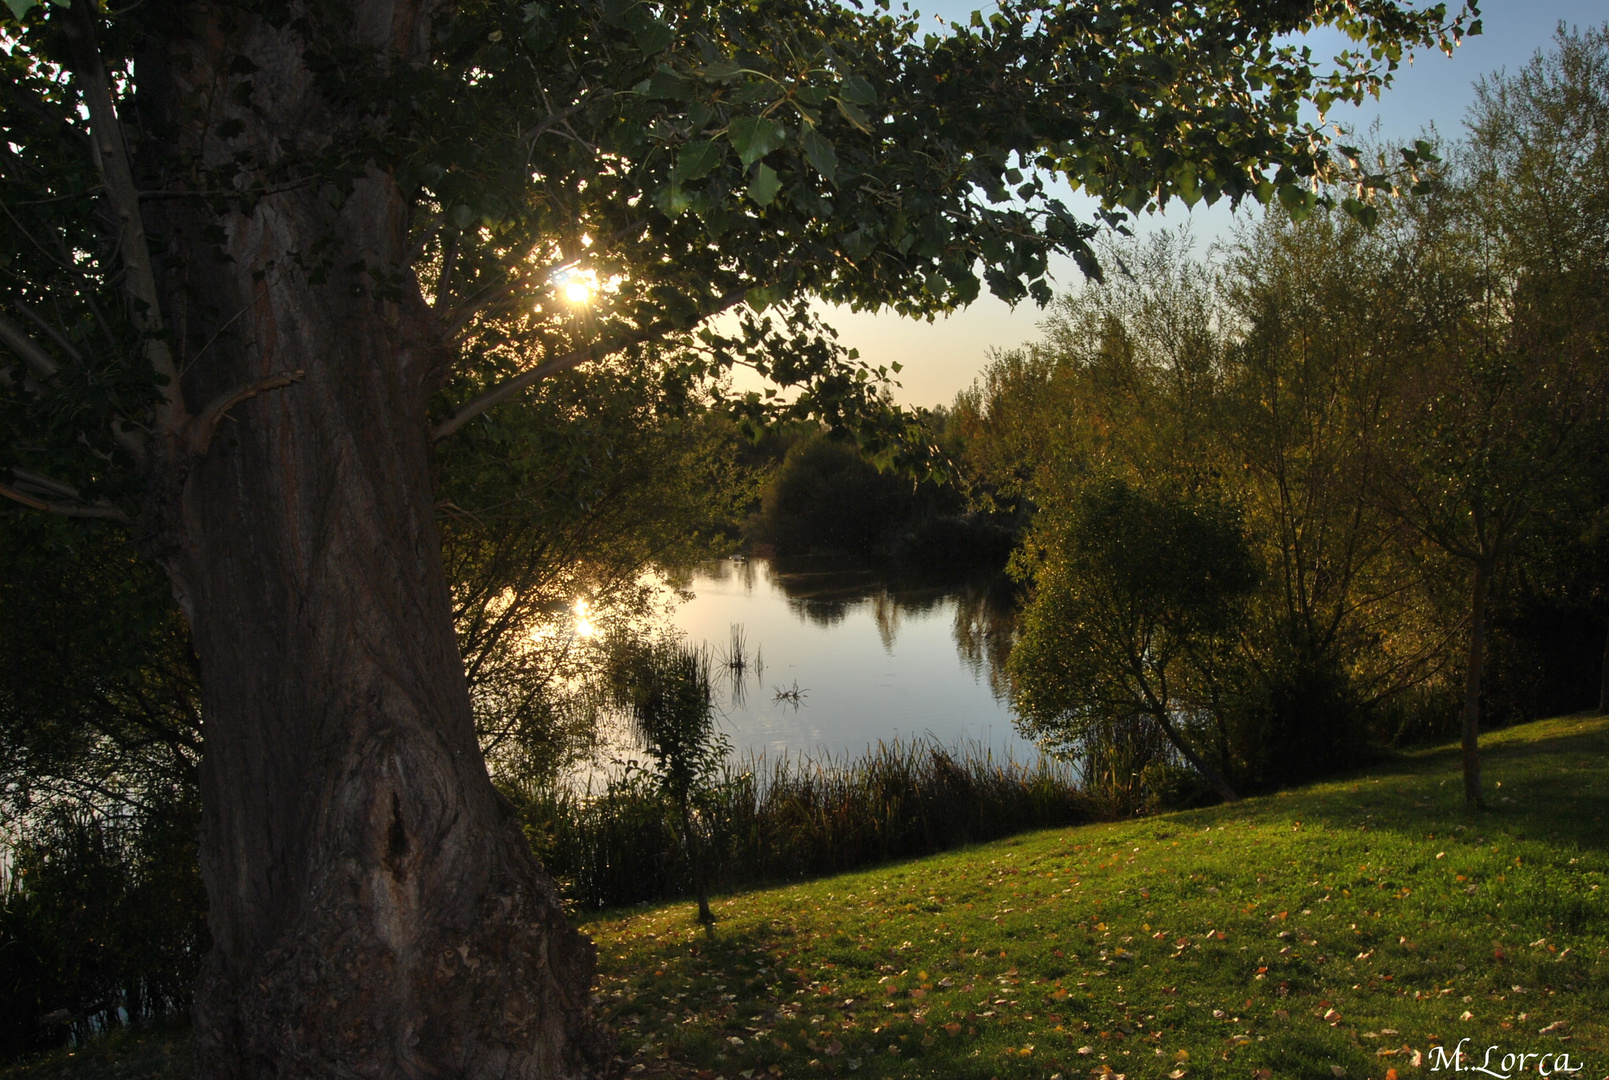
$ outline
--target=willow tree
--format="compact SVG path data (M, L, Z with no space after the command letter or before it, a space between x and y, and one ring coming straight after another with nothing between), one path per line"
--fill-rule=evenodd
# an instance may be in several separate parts
M576 1076L601 1068L607 1051L588 1009L592 946L564 924L552 890L488 780L473 725L440 556L432 444L474 427L490 431L532 385L564 369L674 346L690 379L747 362L792 392L789 405L849 426L864 412L877 378L808 321L806 296L927 316L968 303L986 285L1006 301L1049 298L1048 259L1067 253L1091 271L1094 228L1052 197L1057 175L1100 198L1110 217L1178 197L1274 200L1302 209L1339 163L1299 109L1377 93L1408 48L1453 45L1465 25L1388 0L1210 0L1192 5L1022 3L926 37L914 17L808 0L747 5L403 0L152 0L108 8L93 0L9 0L0 78L5 213L0 228L0 377L4 377L0 494L34 511L123 522L166 574L190 627L201 670L203 854L213 940L194 1010L204 1076ZM1283 36L1316 25L1339 26L1360 46L1322 66ZM743 312L718 335L706 321L733 308Z

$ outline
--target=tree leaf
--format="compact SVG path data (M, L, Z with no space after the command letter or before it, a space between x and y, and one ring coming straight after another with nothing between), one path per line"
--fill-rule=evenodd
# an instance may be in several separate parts
M843 98L835 99L839 112L850 124L863 132L870 133L871 129L869 120L863 111L855 104Z
M668 70L661 70L653 73L648 81L648 95L652 98L681 101L691 101L694 95L693 87L678 75Z
M707 175L719 165L723 154L723 149L719 142L713 139L687 143L679 153L675 167L675 174L678 181L686 181L699 179Z
M664 213L671 217L677 217L688 209L692 201L691 197L679 184L674 182L655 193L654 201Z
M782 145L786 137L786 130L780 122L764 117L746 116L733 119L728 128L727 137L737 151L743 164L749 166Z
M664 51L670 44L673 38L673 31L667 24L654 20L638 28L634 34L638 47L646 54L654 54Z
M758 205L767 206L774 200L781 187L781 183L775 171L770 166L760 163L748 188L748 194Z
M12 12L15 18L20 21L24 16L35 4L35 0L5 0L6 5Z
M839 88L839 96L844 100L860 106L868 106L876 104L877 100L876 92L868 81L857 75L852 75L843 80Z
M813 129L804 132L801 137L801 143L812 166L826 179L831 183L835 178L837 161L833 143Z

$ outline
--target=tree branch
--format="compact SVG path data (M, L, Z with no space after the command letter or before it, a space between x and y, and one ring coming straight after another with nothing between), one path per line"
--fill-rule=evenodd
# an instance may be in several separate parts
M614 95L615 90L605 88L576 102L570 106L552 113L521 134L521 140L528 144L532 143L553 126L567 120L595 102L606 101Z
M189 452L196 457L204 455L209 447L218 427L231 408L264 392L289 386L301 380L304 376L302 369L288 373L279 373L254 382L242 384L220 395L209 404L194 421L190 429L188 441Z
M489 286L476 295L465 297L461 303L449 309L445 307L453 264L459 252L459 233L452 238L451 255L445 257L443 274L437 285L435 307L446 312L443 336L449 340L456 339L475 316L509 300L523 283L550 278L557 271L576 268L586 259L589 251L564 256L539 267L510 267L508 280L499 286ZM593 252L604 250L621 240L643 231L642 223L634 223L595 240L592 245Z
M68 517L106 519L129 525L133 522L121 509L104 502L93 505L57 503L29 496L8 485L0 484L0 495L33 509ZM60 482L50 481L54 486ZM13 469L14 474L20 470Z
M57 373L57 366L46 351L24 330L4 316L0 314L0 342L20 356L27 365L40 380L49 380Z
M125 271L125 284L134 325L145 335L144 350L148 361L165 383L163 387L164 403L157 412L160 429L175 434L185 427L187 416L180 391L179 374L167 342L162 338L161 302L128 154L105 66L97 45L97 5L82 3L70 8L69 33L73 46L75 73L90 122L92 155L119 229L119 252Z
M70 485L47 476L14 465L11 469L14 480L26 488L32 489L35 494L65 498L78 502L82 501L79 491Z
M613 353L628 346L656 339L679 328L668 321L661 321L638 330L580 348L545 361L510 378L486 391L462 407L432 432L432 440L439 440L452 435L472 419L550 376ZM743 300L747 290L726 294L696 321L702 321L727 310Z

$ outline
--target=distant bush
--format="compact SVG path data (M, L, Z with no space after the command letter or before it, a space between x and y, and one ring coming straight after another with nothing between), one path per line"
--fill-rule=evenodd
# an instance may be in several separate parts
M1252 792L1303 783L1360 765L1377 750L1368 741L1368 716L1351 680L1328 655L1299 654L1269 647L1261 663L1238 692L1226 695L1224 710L1232 755L1231 770L1237 781Z
M79 1042L118 1026L152 1019L188 1009L200 960L209 943L205 925L206 901L197 866L196 817L191 807L142 818L91 813L81 809L45 811L12 848L0 914L0 1059Z
M730 764L699 800L698 815L711 881L726 888L830 874L895 859L919 856L1028 830L1082 823L1097 817L1097 806L1079 790L1073 766L1045 759L1031 766L982 753L960 754L932 742L882 744L867 756L843 763L795 758ZM616 906L691 894L691 867L674 856L679 825L677 809L648 775L632 772L596 792L537 787L504 789L514 799L536 850L571 902L585 908Z
M760 507L745 527L747 541L779 555L840 554L875 560L928 573L958 568L1003 567L1016 541L1016 529L968 510L958 491L930 481L919 483L897 473L880 471L851 444L836 442L820 432L792 444L763 491Z
M754 541L772 546L780 554L850 553L867 555L912 514L910 482L892 473L880 472L853 448L820 434L791 446L763 494L760 510L750 524L749 535Z

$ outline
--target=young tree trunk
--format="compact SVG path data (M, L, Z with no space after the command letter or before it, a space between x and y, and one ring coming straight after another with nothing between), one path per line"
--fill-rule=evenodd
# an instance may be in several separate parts
M1480 715L1480 703L1484 658L1484 626L1491 565L1485 559L1475 561L1471 591L1471 608L1466 673L1462 717L1462 756L1466 805L1476 808L1484 807L1478 739Z
M703 859L703 848L701 838L695 828L688 798L684 797L679 799L681 813L684 842L687 848L699 911L699 921L707 926L714 923L715 919L709 905L707 884Z
M1609 632L1606 632L1600 672L1600 690L1597 708L1598 715L1609 715Z
M1226 802L1239 802L1239 796L1216 769L1195 753L1169 718L1164 714L1156 714L1155 718L1170 742L1202 776L1204 776Z
M237 404L201 457L169 446L148 517L160 524L152 543L190 620L201 670L204 725L202 862L214 945L203 966L194 1012L199 1075L214 1080L356 1077L550 1078L592 1075L605 1068L609 1051L590 1014L593 946L566 926L553 889L489 778L476 740L440 556L431 486L426 399L442 375L443 345L408 267L409 203L390 177L372 170L343 191L312 183L266 196L248 211L223 214L176 200L150 219L169 256L164 302L182 356L184 398L194 416L233 388L281 371L304 371L301 381ZM184 132L218 73L240 55L255 63L253 107L234 110L247 128L239 142L266 156L304 130L355 131L359 121L333 113L302 64L305 44L292 29L258 22L248 13L194 10L139 73L151 130ZM351 33L406 63L428 32L428 10L416 3L358 0Z

